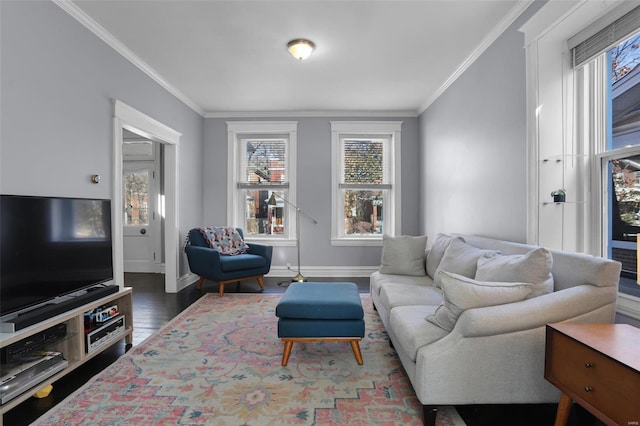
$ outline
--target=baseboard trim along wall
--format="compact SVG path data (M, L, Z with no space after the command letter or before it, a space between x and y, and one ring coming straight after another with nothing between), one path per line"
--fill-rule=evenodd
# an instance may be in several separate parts
M327 277L331 278L336 277L368 277L380 267L377 265L375 266L307 266L301 266L300 271L302 274L308 278L317 277ZM267 277L288 277L296 275L297 271L297 267L293 266L289 269L285 266L272 266Z
M635 319L640 320L640 298L632 296L622 293L618 293L617 307L616 308L617 312L621 314Z

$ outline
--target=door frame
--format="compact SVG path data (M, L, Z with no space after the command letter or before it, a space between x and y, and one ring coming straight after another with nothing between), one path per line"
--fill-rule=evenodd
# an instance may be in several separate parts
M161 143L164 147L164 214L163 231L164 235L165 293L177 293L179 235L178 220L178 148L182 134L128 105L119 100L114 99L114 143L112 217L114 282L124 288L123 213L124 209L123 200L122 175L123 171L122 148L123 141L122 134L123 129L130 130L152 141Z

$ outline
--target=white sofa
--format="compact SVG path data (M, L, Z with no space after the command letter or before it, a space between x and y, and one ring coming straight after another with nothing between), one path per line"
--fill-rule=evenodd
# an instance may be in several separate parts
M621 265L617 262L602 258L569 252L549 251L552 257L553 290L549 293L511 303L475 308L462 311L451 331L445 330L425 318L436 311L443 300L443 290L435 287L433 277L428 275L413 276L375 272L370 276L370 292L375 306L423 407L424 425L435 425L437 405L534 403L558 403L560 392L544 379L545 324L559 322L610 323L614 321L618 284ZM499 251L502 255L516 255L528 253L537 247L472 235L458 235L469 245L479 248ZM430 250L426 250L422 259L424 266Z

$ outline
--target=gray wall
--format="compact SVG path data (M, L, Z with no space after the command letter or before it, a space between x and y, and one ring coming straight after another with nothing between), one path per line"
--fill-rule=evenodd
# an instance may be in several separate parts
M517 29L545 3L538 1L529 7L478 59L419 118L420 128L421 185L420 194L420 232L429 235L430 242L438 232L471 233L522 242L526 241L526 192L527 188L526 135L526 90L524 36Z
M202 148L204 119L174 97L62 10L50 1L7 2L0 1L1 120L0 141L0 192L12 194L112 198L113 140L113 99L118 99L182 133L181 144L179 148L180 228L181 238L191 226L202 222ZM89 176L96 173L104 178L99 185L90 184ZM180 274L188 272L183 258Z
M308 266L376 266L380 264L381 247L334 247L330 246L331 224L331 130L330 121L359 121L363 118L337 118L281 117L272 120L298 122L297 143L298 159L297 203L303 210L314 213L319 224L303 223L301 229L301 264ZM226 203L227 189L227 121L264 121L264 118L222 119L205 119L205 136L204 157L207 164L204 173L204 221L206 225L224 224L227 219ZM418 143L418 120L414 117L393 117L389 121L402 121L401 147L402 163L402 234L417 235L419 226L418 213L418 189L419 185L417 172L419 168ZM285 266L287 262L296 265L295 247L274 247L273 266ZM381 121L386 118L374 118Z

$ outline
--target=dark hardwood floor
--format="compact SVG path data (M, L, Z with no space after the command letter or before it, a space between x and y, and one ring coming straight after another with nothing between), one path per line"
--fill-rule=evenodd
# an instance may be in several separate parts
M163 275L145 274L125 274L126 285L133 288L133 344L137 345L206 293L210 292L218 293L218 284L207 280L201 290L196 289L195 283L175 294L164 293L164 279ZM49 396L41 399L31 398L5 414L3 418L5 426L14 426L27 425L31 423L117 359L126 351L124 341L120 341L102 353L53 384L53 390ZM555 414L556 404L543 404L541 405L499 405L485 406L479 405L458 407L459 412L468 426L538 426L553 425ZM574 407L568 426L600 426L593 418L578 407ZM234 284L225 285L225 293L241 292L246 293L258 292L259 287L255 279ZM268 278L264 280L265 286L264 293L284 293L289 282L283 278ZM369 278L311 278L315 281L344 281L355 282L361 292L369 292Z

